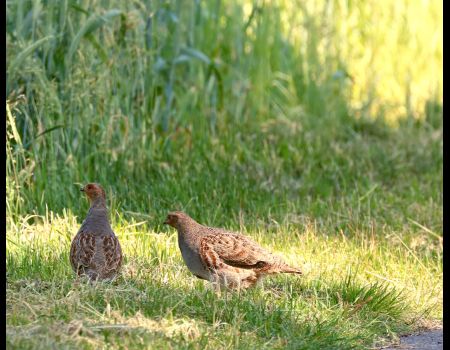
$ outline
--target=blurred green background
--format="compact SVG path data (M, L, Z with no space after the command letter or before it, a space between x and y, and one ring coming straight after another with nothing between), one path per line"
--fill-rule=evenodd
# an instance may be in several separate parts
M184 209L201 220L236 223L243 214L251 223L255 217L283 220L288 213L308 215L326 220L335 205L354 207L359 221L379 211L381 220L398 222L400 216L422 216L426 224L439 231L441 218L433 214L440 208L442 159L442 1L159 1L14 1L7 1L7 218L13 223L26 213L62 212L64 207L81 216L85 209L75 184L95 181L104 185L112 199L111 205L129 221L142 214L150 215L149 225L158 226L169 209ZM438 203L418 214L408 204L428 202L429 198ZM359 199L369 192L380 204L364 208Z

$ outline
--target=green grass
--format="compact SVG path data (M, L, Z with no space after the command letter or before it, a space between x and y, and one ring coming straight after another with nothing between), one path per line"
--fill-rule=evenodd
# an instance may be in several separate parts
M108 344L114 348L146 346L160 347L164 344L176 348L269 348L360 348L402 331L407 331L441 316L442 278L441 258L419 253L417 248L412 252L397 239L385 240L377 238L372 231L352 240L342 235L327 236L317 230L310 224L299 230L283 224L273 229L273 234L268 235L264 229L248 233L283 256L290 262L302 266L306 277L283 276L266 279L262 287L241 293L217 295L201 281L189 274L183 264L177 247L175 234L149 232L140 226L115 225L115 229L123 245L126 258L121 278L113 284L90 286L86 283L76 284L68 260L68 250L71 237L77 229L76 219L68 214L65 219L54 217L44 218L42 225L29 225L25 222L17 228L17 235L11 234L7 259L8 276L7 299L7 339L10 345L45 348L67 346L101 347Z
M252 348L333 349L368 348L394 340L400 333L442 322L442 5L437 2L305 2L193 1L130 2L112 1L11 1L7 2L7 259L7 341L10 348L196 348ZM281 276L267 279L263 286L241 293L216 295L204 282L192 277L181 261L174 231L162 225L168 210L182 209L202 223L243 231L305 271L303 277ZM114 284L76 284L68 259L69 245L89 207L76 184L97 181L107 189L112 224L125 250L123 274Z

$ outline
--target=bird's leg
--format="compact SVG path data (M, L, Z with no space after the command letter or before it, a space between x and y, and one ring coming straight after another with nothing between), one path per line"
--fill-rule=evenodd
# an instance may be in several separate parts
M219 297L221 296L222 282L223 284L222 277L216 272L215 272L211 280L213 289L216 295Z
M214 293L219 297L221 296L221 288L220 283L216 281L212 281L210 285Z
M77 272L76 277L73 283L73 287L78 287L80 284L80 276Z

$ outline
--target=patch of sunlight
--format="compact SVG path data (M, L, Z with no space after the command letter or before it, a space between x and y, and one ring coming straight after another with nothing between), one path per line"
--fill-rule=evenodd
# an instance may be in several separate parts
M181 337L187 340L192 340L200 337L202 324L194 319L186 319L182 318L178 319L167 319L165 318L156 320L146 317L139 312L137 312L134 316L128 317L123 317L119 311L110 311L110 322L104 323L98 323L85 326L91 330L109 329L112 330L129 330L150 332L155 333L159 333L168 338Z
M352 79L350 90L351 106L362 114L369 115L383 115L391 125L395 125L397 120L408 115L418 118L424 117L425 103L432 98L442 102L443 94L443 3L438 1L393 2L384 0L376 2L318 1L304 3L299 1L282 0L276 3L283 19L280 27L289 42L308 58L307 62L302 62L309 71L316 83L325 82L342 64ZM245 3L244 12L249 15L252 9L251 3ZM332 56L333 60L325 58Z
M407 293L410 301L420 309L430 306L439 318L442 311L442 268L439 258L437 261L425 259L421 248L426 239L418 237L408 243L395 241L395 237L371 239L362 234L351 238L344 235L328 236L318 231L314 224L309 224L307 219L297 218L306 223L302 230L282 225L276 228L274 234L264 234L264 230L244 233L252 237L262 245L303 271L302 280L333 280L345 278L350 268L356 280L363 284L378 282L387 283ZM175 232L161 233L147 231L140 225L124 222L112 226L120 240L126 259L123 268L123 278L153 278L165 284L194 288L198 281L186 269L177 245L177 236ZM7 252L17 257L30 256L30 249L40 260L44 257L50 258L69 249L71 240L79 228L81 222L67 211L63 217L50 213L37 219L35 223L31 223L30 217L26 217L13 229L7 230ZM197 326L179 321L170 324L165 321L147 321L141 316L137 315L135 319L126 320L126 324L136 326L139 322L144 323L150 328L160 329L165 332L174 332L178 329L192 328L191 333L196 334ZM442 246L436 246L437 252L441 254Z
M103 330L116 331L118 332L157 333L167 338L182 338L187 341L196 339L201 336L201 323L193 319L163 319L157 320L148 318L144 316L139 312L131 317L124 317L119 312L111 311L110 316L106 321L100 323L89 319L77 320L73 320L68 323L64 323L59 321L49 325L39 325L32 323L28 325L12 326L8 326L6 330L8 337L32 338L46 330L64 337L74 340L81 335L89 335L89 337L82 336L83 341L87 341L92 345L100 345L102 342L94 336Z

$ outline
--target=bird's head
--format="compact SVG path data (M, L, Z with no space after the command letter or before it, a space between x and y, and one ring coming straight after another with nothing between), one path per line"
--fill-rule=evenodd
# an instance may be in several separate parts
M163 224L167 224L175 228L179 228L182 224L192 220L188 215L183 212L179 211L174 211L176 212L170 212Z
M104 190L99 184L94 183L91 183L87 184L79 190L85 193L91 203L100 200L106 201L106 194Z

